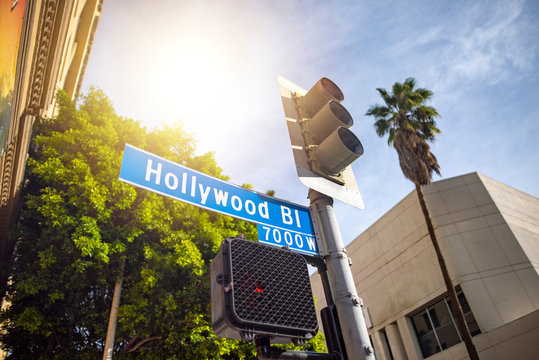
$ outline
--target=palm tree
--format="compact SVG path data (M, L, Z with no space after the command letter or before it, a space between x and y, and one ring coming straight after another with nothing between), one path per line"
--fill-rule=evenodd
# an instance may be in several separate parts
M441 252L440 248L424 198L421 186L430 184L433 171L440 175L440 168L436 158L431 152L427 142L432 142L440 131L437 127L435 120L439 115L435 108L425 105L431 98L433 93L427 89L415 88L417 82L412 78L408 78L402 84L397 82L393 85L391 94L383 88L376 88L386 105L370 106L366 114L375 118L374 125L378 136L382 137L389 133L388 145L392 144L398 154L400 166L405 177L414 183L433 246L438 260L460 333L464 341L471 360L479 360L478 355L474 345L454 288L452 284L446 264Z

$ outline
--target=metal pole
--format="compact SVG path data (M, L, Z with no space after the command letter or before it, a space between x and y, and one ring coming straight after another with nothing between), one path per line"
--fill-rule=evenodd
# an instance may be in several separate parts
M362 312L359 298L357 294L348 259L342 239L333 207L333 199L309 188L310 207L314 222L318 225L319 235L323 247L322 251L326 261L327 269L339 320L348 359L369 360L375 360L364 318Z
M103 360L111 360L113 351L116 331L117 323L118 308L119 308L123 279L125 267L125 259L122 259L121 270L117 280L115 284L109 320L103 357Z

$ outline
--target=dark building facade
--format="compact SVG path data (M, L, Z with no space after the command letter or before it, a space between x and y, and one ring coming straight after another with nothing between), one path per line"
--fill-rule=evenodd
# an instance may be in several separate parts
M0 281L2 289L9 276L8 270L15 240L12 234L12 230L19 216L21 191L33 123L37 117L53 117L57 108L55 95L58 89L63 89L74 99L78 96L102 9L103 0L0 0L0 49L1 53L0 72L1 97L0 104Z

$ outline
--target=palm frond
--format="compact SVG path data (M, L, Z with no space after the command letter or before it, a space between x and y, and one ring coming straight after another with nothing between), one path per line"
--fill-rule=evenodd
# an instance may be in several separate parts
M431 99L433 92L427 89L421 88L419 88L414 91L414 93L418 96L420 96L424 101L422 102L425 102Z
M386 103L387 107L394 107L396 103L396 100L393 95L388 93L385 89L381 88L377 88L377 90L384 101Z
M396 132L394 128L390 128L389 133L388 141L388 145L391 145L393 142L395 138L396 134Z
M417 82L413 77L409 77L402 83L396 82L392 85L391 92L381 88L376 89L385 103L385 106L379 105L371 106L366 113L367 116L373 116L375 120L374 126L377 134L381 137L389 132L388 143L395 146L400 133L405 132L409 140L413 137L415 142L420 141L425 144L420 146L419 148L426 146L428 151L428 146L426 142L431 142L435 140L435 136L441 132L438 128L434 119L440 116L435 108L426 105L433 95L432 91L422 88L416 88ZM429 170L437 172L437 168L434 166Z
M382 98L388 97L389 95L387 91L388 90L386 90L382 88L376 88L376 89L379 93Z
M416 82L415 78L411 77L407 77L404 82L404 86L405 86L410 89L410 90L414 88L416 84Z
M387 107L379 105L374 105L376 106L371 106L368 110L365 115L370 116L374 116L376 119L383 118L387 117L390 113L389 109Z
M405 128L413 132L417 131L416 130L416 127L414 127L414 122L409 121L405 121Z
M419 108L422 110L429 118L439 117L440 116L436 109L430 106L423 106Z
M393 84L392 89L393 96L397 97L402 94L403 90L403 84L397 82Z
M438 134L441 134L441 130L436 127L435 124L429 123L426 125L434 132Z
M375 130L377 134L379 137L383 137L388 131L391 127L389 122L387 120L381 119L374 123Z

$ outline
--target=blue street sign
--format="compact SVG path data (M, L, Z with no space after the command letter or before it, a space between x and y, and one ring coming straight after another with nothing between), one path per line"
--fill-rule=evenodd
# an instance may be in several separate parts
M119 179L124 182L152 191L171 198L237 218L258 223L259 241L272 245L288 247L295 251L313 255L319 255L308 207L291 203L252 191L243 188L199 172L137 148L126 143Z

